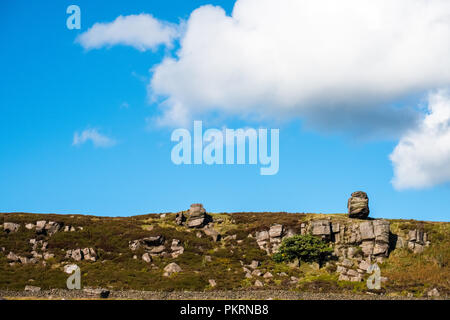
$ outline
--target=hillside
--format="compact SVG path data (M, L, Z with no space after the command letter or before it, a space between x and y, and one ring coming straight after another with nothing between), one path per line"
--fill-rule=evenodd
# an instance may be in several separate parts
M121 290L171 291L276 290L310 292L366 294L370 291L388 296L411 297L448 296L450 292L450 223L407 220L370 220L351 219L345 214L270 213L205 213L202 206L178 213L154 214L117 218L75 215L12 213L0 213L0 291L23 291L26 286L38 287L42 290L66 289L67 266L74 264L80 267L82 287L103 288L113 291ZM323 263L275 262L272 256L277 250L282 240L296 234L311 234L322 239L333 249L333 254ZM368 265L375 262L381 267L381 290L368 290L366 283Z

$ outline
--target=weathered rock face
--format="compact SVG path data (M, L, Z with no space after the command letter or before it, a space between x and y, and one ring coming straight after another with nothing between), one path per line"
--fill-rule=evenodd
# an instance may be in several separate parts
M369 207L369 201L368 197L366 193L361 191L353 192L347 203L349 217L352 218L366 219L369 215L370 212Z
M409 231L408 236L408 248L414 252L415 253L422 253L425 247L430 245L430 240L429 242L428 235L422 230L417 229Z
M326 239L330 238L332 226L328 220L321 220L317 221L313 221L312 224L312 235L319 236L324 239Z
M335 244L335 255L344 258L354 258L358 256L361 259L366 258L375 259L387 257L390 249L389 245L390 235L390 223L385 220L376 220L347 224L329 220L314 220L301 224L300 234L311 234L321 238L325 241L331 242ZM258 246L269 254L276 252L283 239L293 235L293 232L286 231L283 225L274 225L268 230L260 231L256 233L256 239Z
M285 229L283 225L277 224L270 227L269 231L261 231L256 233L256 240L260 248L264 250L269 254L276 252L281 244L282 240L287 234Z

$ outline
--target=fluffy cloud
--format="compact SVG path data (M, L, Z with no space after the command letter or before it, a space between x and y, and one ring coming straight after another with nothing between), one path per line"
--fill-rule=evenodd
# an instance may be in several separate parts
M175 57L168 57L152 69L153 75L149 85L149 94L160 103L162 124L185 124L196 115L214 113L245 117L281 118L300 117L308 124L321 128L384 132L394 135L415 123L417 112L411 109L402 109L400 113L392 104L412 94L450 84L450 1L443 0L238 0L230 17L221 7L204 6L193 11L180 38L180 48Z
M394 167L394 175L393 184L396 189L418 188L424 188L450 181L450 97L449 92L439 91L429 95L428 110L429 112L417 128L409 132L402 138L390 157Z
M96 129L86 129L80 133L76 132L74 134L73 141L72 145L77 146L79 146L89 141L91 141L95 147L104 147L102 148L114 146L117 142L115 140L99 133Z
M77 40L85 49L97 49L105 46L120 45L126 45L131 46L141 51L154 49L161 45L171 46L172 42L177 36L177 28L170 24L159 21L149 14L142 14L138 15L120 16L111 23L96 23L90 29L79 36Z

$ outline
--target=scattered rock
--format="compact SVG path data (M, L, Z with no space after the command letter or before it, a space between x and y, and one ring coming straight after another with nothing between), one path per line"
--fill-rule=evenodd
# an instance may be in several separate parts
M348 209L348 213L350 218L366 219L369 215L370 212L369 207L369 201L368 197L366 193L362 191L358 191L353 193L349 199L347 205Z
M428 291L427 296L430 297L439 297L440 295L439 291L435 288L431 289L433 290Z
M180 212L176 214L175 221L177 225L183 225L183 224L186 220L185 216L184 216L183 212Z
M253 260L249 266L250 268L255 269L259 267L260 266L260 262L256 260Z
M164 272L165 271L163 275L167 277L173 275L171 274L177 273L182 271L181 267L175 263L170 263L164 268Z
M263 276L263 278L268 279L273 278L273 276L270 272L266 272Z
M152 258L151 257L148 253L144 253L142 256L142 260L148 263L152 262Z
M256 269L255 268L251 274L254 276L258 277L262 275L262 272L260 270Z
M39 287L27 285L24 290L28 292L35 292L33 293L41 291L41 288Z
M264 285L260 280L256 280L254 284L255 287L263 287Z
M214 279L210 279L209 281L209 285L213 288L217 286L217 284L215 280Z
M43 258L45 259L43 260L48 260L54 258L55 256L54 254L48 253L44 253ZM40 256L42 256L41 254Z
M106 289L98 288L100 289L86 288L82 291L91 296L93 296L98 297L104 299L108 298L110 294L110 291Z
M11 252L7 255L7 259L11 261L17 262L21 260L20 259L19 256L12 252Z

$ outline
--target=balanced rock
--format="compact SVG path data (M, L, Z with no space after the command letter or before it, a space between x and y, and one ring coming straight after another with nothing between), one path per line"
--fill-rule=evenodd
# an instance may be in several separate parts
M200 228L206 225L208 222L206 211L203 206L202 204L193 204L190 206L189 213L189 217L187 223L188 227L193 228Z
M369 216L370 211L368 205L369 201L368 197L366 193L361 191L357 191L357 192L352 193L351 197L349 198L347 208L348 206L348 213L350 218L354 218L365 219Z

